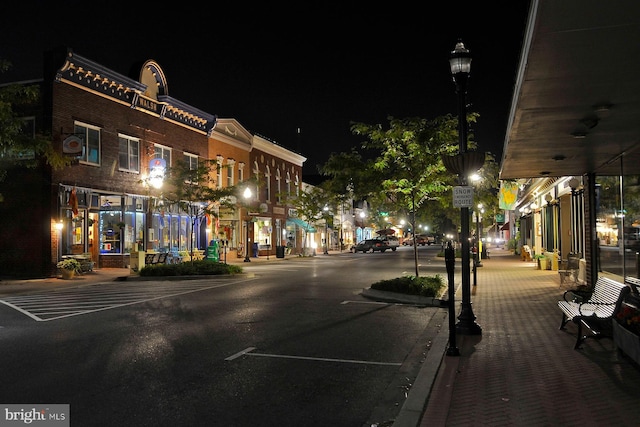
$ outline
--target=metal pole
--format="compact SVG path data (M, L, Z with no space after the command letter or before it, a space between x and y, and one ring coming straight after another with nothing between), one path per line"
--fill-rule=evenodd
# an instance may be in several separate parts
M245 257L244 262L249 262L251 261L249 255L250 246L249 229L249 219L247 219L246 222L246 240Z
M457 332L464 335L470 335L481 334L481 327L475 321L476 317L473 312L471 303L470 268L470 258L469 254L470 250L469 237L469 207L461 207L461 244L462 248L461 259L462 291L462 307L460 315L458 317ZM460 73L454 77L456 85L456 90L458 97L458 124L459 146L460 155L466 153L467 149L467 123L466 94L468 73ZM466 172L464 169L459 175L460 185L467 185L467 180Z
M460 353L456 343L455 311L455 283L454 279L455 257L455 251L451 244L451 241L449 241L445 250L445 261L448 277L448 291L449 329L449 346L446 354L449 356L459 356Z

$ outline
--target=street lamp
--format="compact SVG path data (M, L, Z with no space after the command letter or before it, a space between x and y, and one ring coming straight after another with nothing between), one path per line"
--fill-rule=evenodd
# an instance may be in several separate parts
M323 254L327 255L328 253L328 214L329 208L326 204L323 209L324 213L325 225L325 234L324 243Z
M147 192L148 196L146 218L147 227L145 227L145 233L146 237L144 247L148 250L153 249L153 244L150 230L153 230L153 214L152 193L152 189L159 190L162 188L166 171L166 161L161 158L154 158L149 161L148 170L148 175L142 175L141 181Z
M466 102L467 82L471 67L471 56L469 50L465 48L463 43L460 39L449 57L450 68L458 97L458 123L459 151L463 160L467 149L467 137ZM462 248L461 257L462 291L462 308L456 328L458 333L469 335L481 334L481 328L475 321L476 317L472 311L471 300L469 244L469 207L461 207L461 244ZM464 165L459 172L460 185L467 185L468 165Z
M250 218L249 213L247 207L246 232L246 240L245 257L244 262L250 262L249 252L250 244L249 230ZM250 200L252 196L252 192L248 186L244 191L243 196L245 200L245 206L248 206Z
M476 246L477 260L476 267L482 267L482 262L483 252L485 252L484 246L481 241L482 232L481 223L482 219L482 215L484 212L483 206L480 202L477 206L476 215L476 227L477 239Z

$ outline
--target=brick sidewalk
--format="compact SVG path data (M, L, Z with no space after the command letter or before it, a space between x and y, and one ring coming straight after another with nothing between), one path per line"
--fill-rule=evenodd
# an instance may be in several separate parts
M613 340L607 338L586 340L581 350L574 350L576 326L570 322L565 331L559 330L562 315L556 303L562 296L558 272L535 270L533 262L525 262L505 251L491 250L491 256L477 272L477 284L472 291L472 306L477 322L482 328L482 336L456 336L460 357L444 355L419 426L636 426L640 425L640 367L614 350ZM455 298L458 305L461 298L459 291Z

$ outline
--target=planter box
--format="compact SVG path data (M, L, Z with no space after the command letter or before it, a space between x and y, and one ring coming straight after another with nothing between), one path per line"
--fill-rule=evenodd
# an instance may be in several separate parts
M615 346L627 356L633 360L638 364L640 364L640 337L625 328L615 321L613 321L613 338Z

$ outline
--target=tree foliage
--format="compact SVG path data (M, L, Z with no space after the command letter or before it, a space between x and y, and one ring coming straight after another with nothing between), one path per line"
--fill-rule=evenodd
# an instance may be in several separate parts
M411 229L416 230L416 218L420 217L423 221L427 216L425 207L430 202L438 204L441 212L446 212L452 221L454 210L447 201L453 185L457 183L456 177L446 169L442 161L442 157L456 155L459 151L458 128L458 118L449 114L430 120L415 117L402 119L388 117L388 125L377 124L353 123L351 129L354 134L366 137L359 150L355 149L348 153L333 153L326 164L319 170L329 177L328 188L331 193L346 192L357 200L366 200L381 211L398 213L403 212L410 214ZM467 149L472 150L476 148L472 132L468 136ZM479 115L470 113L467 118L468 123L474 123ZM417 251L416 254L416 277L417 275Z
M162 197L163 203L174 206L180 211L190 216L191 220L191 252L193 256L193 231L197 221L202 223L207 217L218 218L220 214L220 209L235 210L237 198L237 190L236 186L217 188L216 176L218 168L225 167L220 165L215 161L203 159L198 159L197 167L191 167L186 161L176 161L173 167L167 169L165 177L165 183L167 190L163 192Z
M323 208L333 206L334 201L331 197L331 194L318 186L309 186L298 194L287 197L286 203L296 209L299 217L305 224L303 228L305 235L303 238L303 251L306 244L306 235L311 229L316 222L322 219L328 220L327 211Z
M72 159L54 150L50 136L36 130L35 137L32 129L28 129L25 117L34 115L40 101L40 85L11 84L0 87L0 183L5 179L9 170L14 167L23 167L34 168L44 163L55 169L61 169L71 164ZM10 62L0 59L0 73L6 72L11 66ZM4 199L0 193L0 202Z

